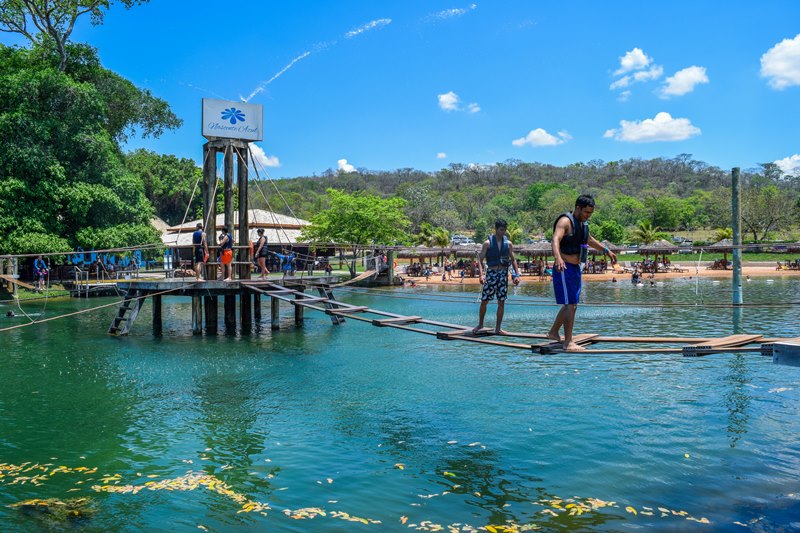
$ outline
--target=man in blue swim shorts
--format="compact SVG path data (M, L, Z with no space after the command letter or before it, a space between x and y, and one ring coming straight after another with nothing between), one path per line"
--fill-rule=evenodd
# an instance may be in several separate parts
M561 343L559 331L563 325L564 331L563 347L567 351L579 351L585 349L572 341L574 322L581 291L581 250L588 251L589 245L611 257L612 263L616 262L616 255L589 234L588 220L593 214L595 203L592 196L585 194L578 197L573 211L561 214L555 221L552 242L553 253L555 257L553 276L553 284L556 301L561 307L548 334L548 338Z

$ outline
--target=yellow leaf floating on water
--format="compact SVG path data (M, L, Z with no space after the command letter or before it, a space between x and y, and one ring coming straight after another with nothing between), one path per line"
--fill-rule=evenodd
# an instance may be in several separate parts
M406 516L401 516L399 522L400 520L401 524L405 525L408 519Z
M690 454L689 453L685 453L684 456L686 459L690 458Z
M444 474L443 475L451 477L457 477L456 474L446 471L442 473Z
M406 467L405 466L403 463L398 463L393 466L396 468L402 470Z
M497 533L497 529L494 527L490 525L486 525L485 528L486 530L492 533Z
M631 506L628 506L624 509L629 513L633 513L632 514L636 515L638 514L636 510L636 509Z

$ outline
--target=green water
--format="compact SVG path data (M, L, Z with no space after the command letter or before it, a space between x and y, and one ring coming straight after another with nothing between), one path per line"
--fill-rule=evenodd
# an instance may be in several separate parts
M189 299L165 299L163 339L151 337L148 303L128 338L111 338L105 334L115 308L0 333L0 486L0 530L170 531L315 531L436 529L435 525L465 527L538 525L545 530L647 530L772 531L800 529L800 409L800 368L772 365L770 358L749 354L684 358L679 355L534 355L523 351L452 341L355 322L334 327L327 316L308 310L304 327L295 330L287 307L283 331L260 329L250 336L191 336ZM625 335L724 335L741 332L800 337L799 307L728 309L653 306L657 303L730 302L730 284L678 279L651 287L633 287L628 282L588 284L587 302L629 302L628 306L580 308L578 331ZM476 294L449 287L382 292L340 291L338 297L351 303L467 325L476 322ZM509 330L545 332L554 314L547 286L527 284L510 297L504 325ZM7 506L27 498L91 498L97 512L90 517L59 522ZM800 281L752 281L745 286L746 302L800 302ZM52 316L114 300L29 302L24 310ZM0 318L0 328L26 320ZM25 473L9 469L43 465ZM326 516L302 511L318 507ZM137 488L149 482L155 490Z

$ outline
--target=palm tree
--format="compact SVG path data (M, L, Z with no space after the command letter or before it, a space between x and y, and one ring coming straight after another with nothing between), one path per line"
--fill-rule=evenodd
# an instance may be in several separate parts
M507 233L507 238L513 243L517 244L521 244L525 234L522 228L516 223L511 223L508 228Z
M443 265L444 259L444 248L450 245L450 235L448 230L442 227L438 227L433 231L430 242L430 246L435 247L439 247L443 250L440 256L440 261Z
M430 223L425 222L420 225L420 230L416 237L416 244L421 244L427 246L432 246L432 241L434 229Z
M660 228L653 226L651 221L647 220L644 220L635 228L633 234L634 240L646 245L651 243L657 240L657 235L660 230Z

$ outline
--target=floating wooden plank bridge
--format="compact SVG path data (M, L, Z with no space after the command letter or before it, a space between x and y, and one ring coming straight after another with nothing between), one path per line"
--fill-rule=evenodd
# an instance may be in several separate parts
M146 298L153 300L153 332L160 336L162 327L161 295L192 296L192 328L195 333L217 334L217 298L224 297L225 330L236 331L236 299L239 298L239 317L242 332L249 332L253 321L260 324L262 297L270 297L271 329L280 329L280 303L284 302L293 306L295 325L302 326L305 308L329 315L334 325L342 324L346 318L368 323L376 327L387 327L432 336L439 340L469 342L525 350L540 354L564 353L562 344L549 339L545 334L518 332L496 333L488 327L476 332L472 327L428 319L421 316L398 314L335 300L330 276L298 279L287 278L279 284L271 281L247 280L228 282L215 281L173 280L120 282L119 287L127 292L109 329L111 335L124 335L128 333ZM674 353L689 357L696 357L719 353L751 352L772 357L775 343L800 342L800 338L771 338L756 334L740 334L721 337L644 337L606 336L598 334L578 334L572 339L585 350L571 353L596 354L621 354ZM626 347L606 347L602 345L622 345Z

